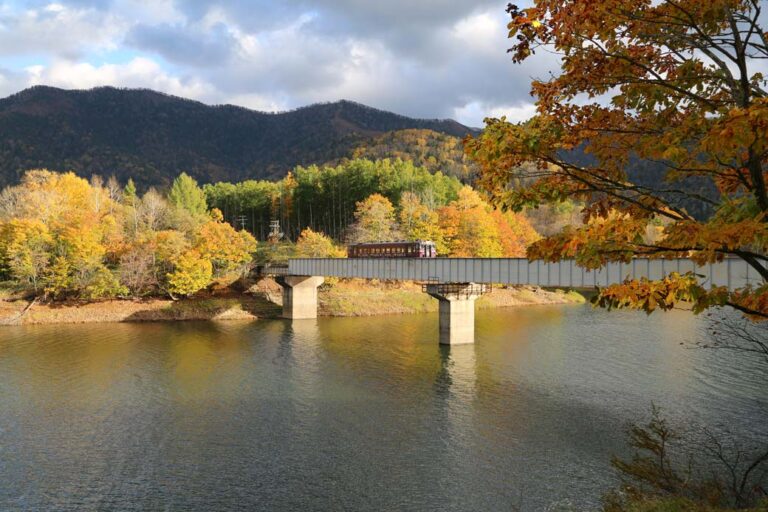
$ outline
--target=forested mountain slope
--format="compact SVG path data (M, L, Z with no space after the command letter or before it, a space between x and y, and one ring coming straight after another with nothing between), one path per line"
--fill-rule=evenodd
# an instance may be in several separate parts
M356 148L390 131L406 129L428 130L460 138L473 130L452 120L426 120L410 118L347 101L314 105L283 113L264 113L233 106L212 106L147 90L128 90L105 87L84 91L69 91L38 85L0 101L0 186L14 183L29 168L72 170L83 176L115 174L123 183L131 176L140 188L167 184L182 170L202 182L231 181L282 177L295 166L332 161L351 156Z
M68 91L39 85L0 100L0 187L16 183L26 170L40 168L63 171L72 170L85 177L97 174L107 177L114 174L123 184L131 177L141 190L151 186L166 186L183 170L202 183L229 182L257 179L278 180L298 165L333 164L352 158L399 158L471 183L478 167L464 155L461 138L475 131L454 121L413 119L348 101L314 105L283 113L264 113L230 105L212 106L148 90L102 88ZM659 182L662 164L631 159L628 171L630 179L645 187L669 186ZM678 185L709 197L717 195L713 185L706 179L692 179ZM679 196L677 202L700 219L711 213ZM568 158L575 162L587 161L590 157L577 149Z
M426 129L406 129L388 132L374 138L362 141L354 149L352 155L357 158L366 158L374 160L388 158L392 159L399 158L405 161L412 161L415 165L426 168L431 172L441 172L467 182L473 182L479 169L477 165L465 155L462 139L455 136Z

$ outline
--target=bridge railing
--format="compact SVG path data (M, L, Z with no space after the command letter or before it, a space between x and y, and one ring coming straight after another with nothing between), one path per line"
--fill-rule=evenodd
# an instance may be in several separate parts
M345 259L300 258L288 260L288 274L296 275L395 280L428 281L446 283L473 283L529 285L548 287L593 288L621 282L627 278L639 278L660 279L672 272L684 273L690 271L702 276L702 283L708 287L723 286L734 289L750 284L762 284L762 278L741 259L727 259L722 262L700 266L687 259L652 260L637 258L628 263L610 263L598 270L590 271L576 265L573 260L549 263L538 261L531 262L523 258L362 258Z

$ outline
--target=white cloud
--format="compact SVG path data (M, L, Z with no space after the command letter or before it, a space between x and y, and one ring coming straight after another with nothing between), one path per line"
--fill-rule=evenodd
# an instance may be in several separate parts
M119 16L91 9L80 9L67 7L54 2L40 9L29 9L22 11L0 11L0 55L16 57L35 54L58 57L77 58L88 52L94 52L117 49L119 41L129 22Z
M509 106L496 106L484 104L480 102L475 101L467 104L454 110L454 116L457 121L472 127L482 127L484 118L487 117L497 118L506 117L509 122L520 122L528 120L536 114L536 107L532 102Z
M495 56L502 52L506 43L506 34L505 25L499 21L500 16L491 14L490 12L483 12L469 16L458 21L451 29L452 36L469 52L473 54L481 53L487 55Z
M228 98L224 103L240 106L254 110L265 112L278 112L287 110L290 108L288 104L283 101L267 96L256 94L240 94Z
M138 57L125 64L105 64L97 67L90 64L66 61L56 61L50 67L32 66L27 68L27 85L43 84L70 89L84 89L102 86L108 86L139 88L150 88L170 94L195 99L211 101L217 97L215 89L209 84L198 79L185 80L165 72L158 63L150 59Z
M503 106L490 108L488 116L498 118L505 116L510 122L519 122L528 120L536 114L536 106L532 103L531 103L514 106Z
M65 10L65 7L61 4L56 3L52 3L47 5L44 9L45 11L57 13Z
M396 0L374 3L344 0L232 0L223 3L198 0L52 0L45 6L24 10L0 2L0 56L13 56L21 62L16 69L0 70L0 93L10 93L34 83L70 88L87 88L95 86L146 87L211 103L230 103L260 110L281 110L316 102L348 99L415 117L454 117L468 125L479 126L485 116L503 112L516 121L527 117L532 112L528 93L530 77L538 68L514 66L507 55L505 2L490 0L459 2L455 0ZM552 66L553 59L536 59L539 72Z

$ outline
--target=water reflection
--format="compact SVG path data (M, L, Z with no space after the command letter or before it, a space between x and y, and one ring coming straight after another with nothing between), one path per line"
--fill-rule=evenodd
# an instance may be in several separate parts
M541 510L555 501L570 500L579 510L595 505L603 491L615 483L608 459L624 449L623 427L627 421L644 418L652 401L665 408L675 421L689 420L741 429L749 436L765 435L766 383L754 377L763 374L748 361L734 361L735 355L689 350L684 346L705 334L700 320L686 314L656 315L651 323L643 314L607 313L579 307L535 307L501 311L478 311L475 345L442 347L437 344L437 315L243 323L199 323L5 328L0 339L0 509L41 510L119 509L228 510L382 509L401 510L498 510L521 504L523 510Z
M477 376L475 350L475 344L450 346L439 345L438 349L440 357L440 369L437 375L435 389L437 394L446 398L457 397L462 401L471 401L474 397Z

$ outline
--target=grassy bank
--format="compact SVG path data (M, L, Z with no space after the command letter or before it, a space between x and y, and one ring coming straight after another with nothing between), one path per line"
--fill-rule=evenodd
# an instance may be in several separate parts
M137 300L113 300L94 302L76 302L32 303L14 296L6 291L0 294L0 325L79 323L202 320L253 320L259 318L276 318L280 317L282 295L280 286L270 278L252 284L244 293L224 290L178 301L161 298ZM324 316L369 316L385 314L403 314L437 311L437 301L422 292L420 285L413 283L368 282L360 280L326 282L319 290L319 315ZM478 300L477 308L489 308L544 304L584 303L584 298L575 292L549 291L525 287L521 288L494 288L492 292Z
M437 301L421 291L421 285L410 282L367 282L360 280L348 280L321 287L319 295L319 314L325 316L369 316L385 314L405 314L437 311L438 305ZM477 309L549 304L585 303L584 297L576 292L551 291L530 287L511 287L507 288L497 287L477 301Z
M348 280L321 287L319 296L320 304L320 316L368 316L392 314L423 313L437 310L437 301L421 291L421 285L409 282L367 282L360 280ZM550 291L532 287L508 288L495 288L488 294L477 300L477 309L550 304L566 304L583 303L585 298L576 292Z

